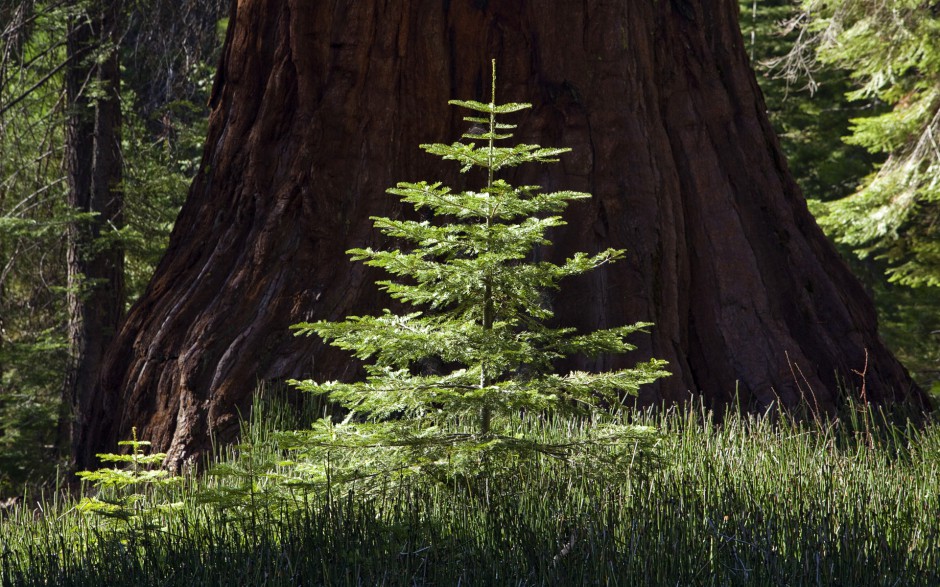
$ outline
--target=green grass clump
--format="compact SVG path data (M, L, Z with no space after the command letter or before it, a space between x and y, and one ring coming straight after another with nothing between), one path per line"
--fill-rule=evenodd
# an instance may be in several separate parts
M152 510L146 524L115 526L112 520L75 511L75 502L53 502L12 511L0 525L0 585L192 585L215 584L290 585L546 585L569 584L642 585L940 585L940 427L890 424L879 412L868 410L841 421L794 423L784 415L757 417L728 413L718 425L708 411L688 408L636 415L633 423L659 429L658 466L633 471L617 483L601 483L549 458L521 462L514 473L475 484L415 482L368 494L334 487L323 493L293 490L294 501L270 490L278 481L276 465L285 456L260 415L247 426L241 449L229 449L223 474L195 477L153 492L153 499L183 501L182 509ZM559 439L573 432L571 423L544 421L528 432Z

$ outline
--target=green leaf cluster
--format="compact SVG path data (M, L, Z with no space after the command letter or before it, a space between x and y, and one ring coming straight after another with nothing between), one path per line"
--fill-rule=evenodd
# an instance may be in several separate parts
M568 464L580 463L593 473L613 470L619 445L635 447L636 439L649 434L621 424L615 415L623 397L666 375L663 361L651 360L633 368L603 373L555 373L557 361L573 355L592 356L624 353L634 348L624 338L651 325L640 323L587 333L548 324L553 315L547 296L567 277L582 274L619 259L624 251L611 249L594 254L578 253L560 264L532 260L534 248L550 244L547 232L565 224L559 214L572 201L591 197L586 193L567 191L543 193L538 186L515 187L494 175L501 170L521 164L552 162L568 150L531 145L499 146L495 142L510 138L513 125L497 122L497 116L529 108L529 104L496 104L495 73L491 103L455 100L450 103L475 112L464 120L482 126L463 135L467 142L421 145L425 151L459 163L463 171L482 167L488 180L479 190L456 191L438 182L400 183L388 192L417 209L429 210L435 221L373 218L376 228L403 244L392 250L352 249L352 258L388 272L394 279L377 282L380 288L414 312L385 311L379 316L352 316L341 322L304 323L293 326L298 335L315 335L367 362L365 382L294 381L296 388L325 396L345 409L348 415L340 423L323 418L310 430L285 436L286 446L305 456L308 475L343 480L383 479L421 472L446 477L479 474L482 469L536 455L551 457ZM550 417L592 417L597 426L561 445L521 433L519 418Z
M888 3L865 0L844 0L826 3L810 0L803 7L814 15L809 27L820 39L815 53L820 60L849 70L858 87L847 95L851 99L876 99L890 105L890 110L876 115L855 119L847 142L887 156L887 160L855 194L821 207L820 224L863 258L873 256L886 262L890 280L904 285L940 287L940 115L940 16L935 5L917 0L899 0Z
M853 88L849 70L831 65L824 67L793 51L805 41L806 35L801 33L799 6L788 0L739 0L741 30L766 104L768 116L776 131L791 171L807 198L825 202L841 198L855 190L864 178L883 157L869 152L857 145L845 143L842 139L849 131L851 120L884 110L883 104L874 97L847 102L843 96Z

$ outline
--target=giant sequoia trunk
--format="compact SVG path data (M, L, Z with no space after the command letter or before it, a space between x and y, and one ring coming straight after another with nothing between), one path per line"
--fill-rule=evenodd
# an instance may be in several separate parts
M540 253L557 258L573 250L628 248L628 259L566 284L552 303L561 322L592 329L645 320L656 322L634 357L608 358L585 366L608 367L651 356L669 360L674 375L646 391L643 401L682 400L700 394L716 406L738 397L748 406L761 409L776 401L833 408L840 379L866 391L868 400L925 399L878 338L872 304L814 223L780 153L738 31L736 0L618 0L613 2L444 0L440 1L238 0L233 11L212 105L213 111L203 165L176 226L167 255L112 346L103 375L99 430L85 440L88 451L105 448L135 425L177 464L207 448L210 433L224 439L236 434L236 409L245 410L257 380L287 377L344 378L356 372L348 357L312 339L293 339L287 327L294 322L378 311L390 303L372 285L376 275L347 259L346 248L377 244L370 215L395 215L399 205L383 191L399 180L446 179L460 186L456 169L443 170L417 144L455 141L463 127L457 112L445 103L452 98L485 99L490 57L498 59L500 99L535 103L518 121L523 141L574 148L557 166L518 170L512 181L593 192L595 199L571 207L566 228L550 236L556 245Z

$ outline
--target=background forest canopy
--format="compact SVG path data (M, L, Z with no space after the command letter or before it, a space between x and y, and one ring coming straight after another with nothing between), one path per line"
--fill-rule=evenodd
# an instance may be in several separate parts
M63 393L72 363L69 338L74 317L69 301L105 287L93 276L69 280L69 257L118 249L123 256L122 287L111 290L124 309L142 292L163 253L172 225L199 164L208 113L206 106L226 24L227 1L167 0L108 2L101 0L23 0L0 4L0 388L0 495L20 492L25 482L50 476L58 459L68 454L69 433L63 431ZM940 4L915 0L882 3L869 0L807 1L800 5L784 0L755 0L741 3L741 29L790 167L820 222L874 296L879 309L882 335L923 386L940 390L940 203ZM109 88L94 71L97 63L114 54L120 65L120 193L124 199L119 214L103 224L101 215L69 204L69 126L77 111L104 100ZM86 23L92 40L78 52L66 42ZM75 226L96 226L93 240L77 245ZM95 18L105 8L118 9L108 29ZM67 92L68 76L82 74L78 95Z
M908 0L886 3L863 0L828 2L805 0L798 5L784 0L741 1L741 26L771 117L792 170L818 221L874 297L878 308L881 334L918 381L936 394L940 383L940 193L940 4Z
M69 275L70 225L92 226L98 215L69 205L68 130L70 117L87 106L66 92L67 74L79 74L80 94L97 100L107 90L92 72L97 61L114 51L120 64L120 194L124 195L119 220L99 227L94 242L82 244L93 252L117 245L123 254L123 286L111 290L119 307L127 308L143 290L166 246L168 236L200 160L208 113L206 104L226 24L227 1L221 0L160 0L110 4L121 8L109 38L96 37L76 51L65 42L83 26L95 24L94 13L102 11L103 2L25 0L0 4L0 268L0 495L19 492L27 479L49 477L61 455L67 454L67 432L60 430L61 404L69 364ZM79 287L101 287L93 279Z

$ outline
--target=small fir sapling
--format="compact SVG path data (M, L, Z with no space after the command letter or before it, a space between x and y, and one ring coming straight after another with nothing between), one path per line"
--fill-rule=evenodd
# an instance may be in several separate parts
M545 292L556 289L563 278L584 273L621 258L625 251L610 249L594 254L578 253L560 264L531 260L534 247L549 244L546 231L565 224L558 215L570 201L589 198L591 194L569 191L542 193L538 186L514 186L496 177L500 171L523 163L552 163L569 149L520 144L509 148L496 143L511 138L513 126L496 118L531 107L523 103L496 104L494 61L491 102L452 100L451 104L474 112L464 119L473 125L460 143L421 145L426 152L460 163L462 172L481 167L486 173L486 184L478 191L455 191L439 182L400 183L387 192L434 216L434 222L373 217L375 228L409 245L405 248L385 250L351 249L352 259L383 269L394 277L377 285L414 311L400 314L385 310L380 316L352 316L341 322L300 323L293 327L298 335L315 335L367 362L364 382L291 381L299 390L324 395L349 412L340 423L324 417L307 430L286 435L285 445L298 453L302 474L314 482L387 481L420 472L439 478L490 476L523 458L545 457L565 464L584 467L585 473L605 476L621 474L655 441L653 430L623 424L620 412L622 398L667 374L664 361L654 359L629 369L598 373L555 373L555 362L567 356L623 353L634 348L624 338L651 325L642 323L585 333L545 324L554 315L544 302ZM538 422L549 418L572 418L571 437L556 439L541 434ZM442 367L432 374L417 369L429 362Z
M183 506L181 501L168 502L164 500L171 492L162 492L182 482L182 477L172 475L159 467L167 455L163 453L146 454L144 450L152 444L148 441L138 440L136 426L132 431L132 439L118 442L119 446L131 448L129 454L104 453L96 455L104 462L122 464L125 468L103 468L92 471L81 471L76 474L84 481L93 484L99 493L92 497L83 497L76 507L79 512L98 515L108 519L129 524L133 522L138 524L140 529L156 525L156 521L160 516Z

